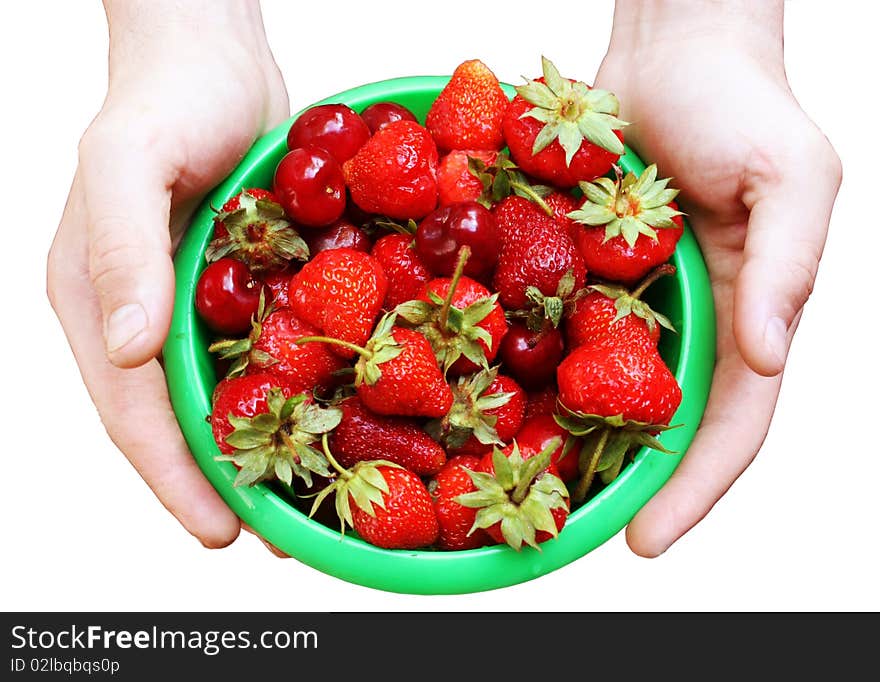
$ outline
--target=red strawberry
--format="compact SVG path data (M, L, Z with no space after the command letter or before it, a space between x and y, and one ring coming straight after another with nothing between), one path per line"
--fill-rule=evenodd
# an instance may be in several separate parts
M366 408L357 396L351 396L336 404L342 413L341 422L330 435L329 445L341 466L350 467L359 461L383 458L405 467L422 476L436 474L446 462L446 454L441 446L424 431L418 423L411 419L378 415Z
M601 178L593 183L580 183L586 198L579 209L569 213L569 217L581 224L574 232L576 244L589 269L594 276L630 285L647 275L650 271L670 258L683 232L683 220L674 200L679 190L667 189L668 179L656 181L657 169L652 163L637 179L632 172L615 182L607 178Z
M582 475L572 496L575 501L583 501L588 492L596 471L604 472L603 481L609 482L619 471L625 456L632 447L643 445L662 451L667 451L653 435L666 429L681 400L681 389L655 348L651 344L607 343L579 346L562 361L557 371L559 399L565 413L556 420L575 436L591 436L593 444L593 452L586 465L581 466Z
M579 200L567 192L558 191L554 191L542 198L545 203L550 209L554 217L567 233L568 232L571 236L577 224L567 215L579 207Z
M373 412L384 415L391 415L435 418L445 415L452 406L453 398L452 392L439 367L430 344L426 338L418 332L395 325L396 314L383 315L372 336L364 347L327 337L309 337L298 339L297 344L315 341L341 344L361 355L355 367L355 388L364 405Z
M336 508L343 532L348 523L365 542L387 549L416 549L433 545L439 536L439 525L431 497L422 479L412 471L386 460L374 460L356 463L351 469L344 469L335 460L327 447L324 452L338 473L336 480L316 496L310 516L314 515L322 501L335 492Z
M533 297L529 296L529 288L533 287L544 296L555 297L563 279L570 272L571 282L566 285L569 294L582 289L586 275L586 269L583 260L567 232L551 217L547 215L536 205L518 197L506 198L506 207L500 211L505 222L503 244L493 279L493 285L498 294L498 299L504 308L510 310L523 309ZM514 213L521 219L514 222L509 222Z
M464 61L454 71L449 81L434 100L426 117L426 126L440 149L446 150L463 149L486 150L500 150L504 145L501 126L509 101L494 73L479 59Z
M290 281L289 292L290 307L300 319L318 328L326 335L357 345L362 345L369 338L376 317L380 312L388 287L387 280L381 266L372 256L363 252L345 248L318 252ZM334 347L334 351L343 357L350 358L354 356L354 352L344 347Z
M422 292L431 275L414 246L413 235L396 233L386 235L378 239L373 246L371 254L383 268L388 282L388 287L383 306L384 310L390 310L401 303L417 298Z
M568 431L559 425L552 415L539 415L524 421L515 438L523 453L533 452L538 453L548 446L553 439L560 439L558 447L551 453L551 463L557 467L559 477L566 483L578 477L578 453L573 448L575 440Z
M224 257L231 257L242 261L255 273L263 273L284 268L292 260L305 261L309 256L308 247L285 216L284 211L274 194L259 188L251 188L242 191L227 202L214 218L215 227L213 238L206 250L206 258L210 263Z
M333 352L331 347L322 343L296 344L298 339L320 333L318 329L302 321L288 308L275 308L271 306L264 311L262 301L249 336L242 339L224 339L211 344L209 351L218 353L220 360L232 360L226 376L237 376L243 374L267 373L284 376L297 392L328 389L334 382L334 374L345 367L345 361Z
M459 375L473 372L487 367L497 354L500 342L507 330L507 325L503 310L497 302L497 297L481 284L461 274L470 249L466 246L461 248L458 264L452 278L436 278L429 281L419 299L403 303L396 308L397 313L407 323L412 325L428 339L445 374Z
M512 158L525 173L557 187L573 187L580 181L590 181L608 172L624 151L622 128L627 124L616 117L619 110L619 102L613 94L561 76L550 60L542 58L543 76L516 88L517 92L504 117L503 134Z
M496 158L498 152L483 150L454 150L441 157L437 171L437 175L439 198L439 205L444 206L465 201L476 201L482 197L484 189L482 182L471 170L469 158L477 159L487 166L491 166Z
M250 485L275 477L291 486L294 474L312 486L312 473L326 477L331 476L326 458L311 445L338 424L341 418L341 411L337 408L325 408L316 403L310 395L303 393L298 394L278 376L266 374L255 374L220 380L213 392L211 422L214 438L222 454L218 460L231 461L240 469L233 485Z
M436 175L438 156L437 148L430 134L422 125L406 120L400 120L386 125L377 131L343 167L344 176L351 198L362 210L394 219L420 219L436 207L438 193Z
M427 486L433 500L434 508L439 524L439 535L436 543L438 548L444 550L460 550L473 549L495 543L480 527L471 533L477 511L472 508L465 507L454 500L457 496L476 491L476 487L466 471L475 471L481 459L474 455L460 455L450 458L446 463L429 481Z
M539 544L557 536L565 524L570 508L568 489L558 475L555 465L550 462L551 453L557 449L561 440L554 440L540 453L522 452L515 441L503 450L496 448L482 457L477 472L468 473L478 490L454 498L459 504L477 510L473 528L483 528L498 543L504 542L519 551L524 543L539 549Z
M660 325L674 331L674 327L668 318L656 312L639 298L644 290L661 275L671 274L676 270L670 263L659 267L632 292L620 287L609 285L590 285L590 293L576 301L566 313L565 324L566 339L570 349L585 344L607 343L618 344L636 344L646 342L656 347L660 336Z
M445 445L450 454L480 454L493 445L505 445L516 435L522 425L526 399L525 391L511 378L498 373L498 366L459 379L452 387L455 400L448 414L441 419L429 422L425 429Z

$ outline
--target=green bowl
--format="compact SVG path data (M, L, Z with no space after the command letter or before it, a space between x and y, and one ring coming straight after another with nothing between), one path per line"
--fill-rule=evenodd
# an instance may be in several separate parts
M294 116L258 140L230 176L209 195L196 213L175 257L176 299L170 332L163 352L171 401L188 446L205 475L236 514L266 540L303 563L342 580L385 591L415 594L464 594L515 585L549 573L587 554L619 532L671 475L691 441L701 419L709 391L714 364L715 316L710 284L698 244L687 225L673 257L678 273L651 286L652 303L672 320L679 334L664 333L661 352L683 390L683 400L672 422L683 425L662 434L661 441L675 456L643 448L612 483L571 514L560 536L541 545L541 551L526 547L520 553L504 545L463 551L384 550L306 517L278 487L264 483L251 487L232 487L237 470L232 463L214 461L218 452L207 417L211 411L211 393L217 381L213 360L207 349L212 337L195 312L194 295L197 280L206 263L203 255L212 233L212 206L220 206L246 186L271 187L275 166L286 152L286 135ZM318 103L343 102L360 112L373 102L393 100L409 108L422 122L432 102L448 80L448 75L399 78L368 84L337 94ZM619 162L625 171L641 172L645 165L629 148ZM512 96L514 88L505 84L505 91Z

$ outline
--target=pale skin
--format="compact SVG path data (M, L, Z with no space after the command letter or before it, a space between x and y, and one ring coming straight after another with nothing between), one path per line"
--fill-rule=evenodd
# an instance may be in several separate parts
M763 443L776 403L788 349L815 278L841 176L841 165L831 145L803 112L787 86L782 59L782 2L617 0L608 51L595 84L618 94L628 142L674 180L709 267L717 311L717 365L704 422L674 475L627 526L626 539L633 552L646 558L659 555L701 520L751 462ZM158 356L168 330L173 302L172 251L199 199L230 171L255 139L290 115L285 86L268 46L257 0L189 1L104 0L110 32L109 87L103 107L81 140L78 167L48 260L47 289L85 383L110 436L168 510L206 547L221 548L236 540L243 526L200 472L188 450L172 412Z

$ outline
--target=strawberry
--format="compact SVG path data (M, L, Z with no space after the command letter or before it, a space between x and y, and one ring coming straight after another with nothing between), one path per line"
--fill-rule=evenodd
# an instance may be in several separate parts
M540 180L561 188L574 187L580 181L591 181L608 172L624 151L622 129L627 123L617 118L620 103L613 94L604 90L594 89L582 82L562 77L552 62L542 57L543 76L516 88L517 93L504 116L502 129L511 157L524 172Z
M366 142L354 156L343 164L343 173L352 201L368 213L379 214L394 219L418 219L428 214L437 204L438 191L436 177L438 152L431 134L422 126L409 120L399 120L383 126Z
M445 450L424 431L418 423L409 418L378 415L367 409L356 395L346 398L335 405L342 411L341 423L330 434L329 447L334 452L339 463L345 467L352 467L356 462L375 459L378 454L383 458L405 467L422 476L436 474L447 460Z
M676 268L669 263L659 267L635 289L631 292L620 286L594 284L587 288L590 293L576 301L566 315L564 325L568 347L573 348L586 344L610 343L615 344L635 344L647 342L656 348L659 340L661 326L674 331L674 327L668 318L654 310L639 298L645 289L660 276L674 273Z
M483 528L496 542L505 543L519 551L524 543L540 550L539 544L557 536L565 523L570 509L569 494L554 465L550 461L551 454L560 446L561 439L553 439L543 451L537 453L521 451L516 441L504 449L495 448L481 458L477 471L468 472L477 490L454 497L459 504L477 510L472 530Z
M498 150L505 146L501 127L509 101L494 73L481 60L473 59L461 63L454 71L449 81L434 100L426 116L426 125L440 150L468 149L481 150Z
M522 425L526 399L524 390L511 378L498 373L498 366L468 376L460 377L457 383L452 386L454 402L448 413L443 418L429 422L425 428L435 438L444 444L450 454L480 454L493 445L505 445L516 435Z
M380 264L369 254L351 249L341 248L323 251L317 254L292 277L289 287L289 304L294 313L302 320L320 329L323 334L354 344L363 344L369 337L376 317L381 310L388 286L387 280ZM345 346L333 348L341 357L352 358L355 354Z
M416 549L433 545L439 536L439 524L429 492L421 478L410 470L387 460L359 461L350 469L343 468L334 458L328 447L326 435L323 442L325 456L338 474L335 481L325 488L315 497L310 516L315 514L323 500L335 493L335 503L343 534L347 524L353 528L364 541L384 549Z
M476 470L481 458L474 455L458 455L449 459L437 473L428 481L427 486L433 500L434 508L439 524L439 535L435 545L441 550L460 550L473 549L494 543L493 539L480 527L471 533L477 510L460 505L455 499L457 496L476 491L476 487L467 472Z
M476 174L472 172L470 159L476 159L487 166L493 164L498 152L485 150L451 150L440 159L437 171L438 192L439 206L444 206L463 201L477 201L482 197L484 188L482 183Z
M225 339L217 341L209 346L209 351L218 353L219 359L232 361L227 371L227 376L238 376L244 374L267 373L284 376L297 392L328 389L333 383L334 374L345 367L345 361L333 352L331 347L323 343L296 344L297 339L320 333L318 329L302 321L288 308L275 308L271 305L265 310L262 297L249 337L241 339Z
M628 451L633 447L643 445L665 452L669 452L653 435L666 429L681 400L681 389L655 348L649 344L624 343L585 344L573 350L558 367L559 400L564 412L557 417L557 422L577 437L589 436L580 464L581 477L572 496L577 502L584 501L596 472L604 472L603 481L607 483L616 476Z
M576 439L565 429L559 425L551 414L544 414L524 420L515 438L522 452L526 453L533 452L538 453L548 446L552 440L559 439L559 445L551 454L551 463L557 467L558 476L566 483L575 479L578 474L578 456L572 449L576 443Z
M363 404L373 412L384 415L437 418L444 416L452 406L453 400L452 392L444 377L428 340L419 332L395 325L397 314L391 313L381 317L372 336L364 347L328 337L307 337L296 340L298 344L319 341L342 345L361 355L355 367L355 388Z
M573 236L574 229L579 226L569 216L570 213L578 208L580 203L573 195L567 192L555 190L543 197L543 200L550 210L553 216L566 232Z
M395 233L380 237L374 244L370 253L382 267L388 282L388 288L383 304L383 309L390 310L400 304L418 297L432 276L415 248L412 234Z
M677 196L678 190L666 188L669 179L657 180L657 167L653 164L646 168L637 179L632 172L614 181L602 177L591 183L580 183L585 198L580 208L567 215L582 226L574 232L579 251L592 275L616 282L632 285L653 269L670 258L683 232L683 220L673 199Z
M243 261L253 272L258 274L284 268L291 260L305 261L309 256L309 250L305 242L286 218L284 211L274 194L258 187L244 190L230 199L214 217L214 235L206 250L206 257L209 263L224 257L231 257Z
M536 203L546 214L551 215L551 209L545 202L543 197L550 195L554 190L549 186L532 184L515 163L510 159L508 154L502 151L496 154L493 161L487 161L482 157L473 156L468 159L468 169L471 175L477 179L482 187L482 191L478 196L476 200L489 209L509 196L515 195Z
M275 477L291 486L293 474L303 479L308 486L312 484L311 473L327 477L331 476L325 457L311 445L325 433L338 425L341 418L340 409L320 407L307 393L296 393L277 376L266 374L255 374L223 379L215 388L212 401L211 425L214 438L222 454L216 458L221 461L232 461L239 469L233 486L250 485Z
M505 224L499 227L504 235L502 248L493 278L493 287L497 292L499 301L506 310L523 309L534 296L529 296L529 287L533 287L542 295L552 297L556 296L563 278L568 274L572 281L564 283L570 294L583 288L586 275L585 265L570 236L560 224L534 204L519 197L509 197L498 211Z
M503 310L497 301L497 297L480 283L462 274L469 252L469 247L465 246L461 248L455 272L451 278L435 278L429 281L419 299L402 303L395 309L400 318L423 334L428 340L445 375L450 373L454 376L473 372L481 368L487 368L497 354L500 342L507 330L507 325Z

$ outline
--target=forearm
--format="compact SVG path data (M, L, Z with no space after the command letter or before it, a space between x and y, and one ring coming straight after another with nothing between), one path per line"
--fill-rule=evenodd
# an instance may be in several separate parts
M649 59L649 50L661 48L668 49L681 45L684 50L687 44L735 45L739 50L746 50L765 63L782 65L783 35L783 0L616 0L609 48L609 52L620 50L641 52Z

